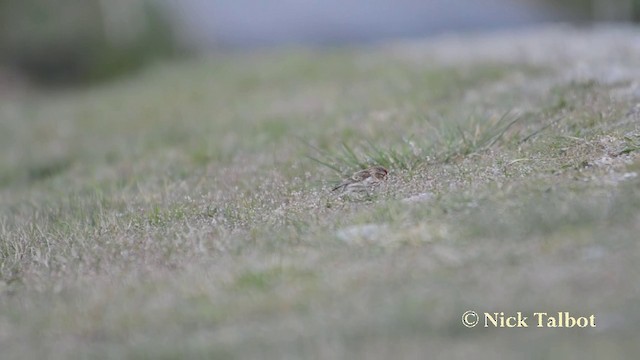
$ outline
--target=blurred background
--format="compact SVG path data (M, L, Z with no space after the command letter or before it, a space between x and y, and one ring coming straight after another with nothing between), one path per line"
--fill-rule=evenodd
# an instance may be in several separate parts
M640 0L333 0L19 0L0 0L0 90L26 82L43 85L78 84L107 80L130 72L158 59L234 49L272 46L305 45L314 46L343 45L392 40L398 38L420 38L446 33L471 32L526 27L544 23L561 22L587 26L596 22L638 22L640 18Z

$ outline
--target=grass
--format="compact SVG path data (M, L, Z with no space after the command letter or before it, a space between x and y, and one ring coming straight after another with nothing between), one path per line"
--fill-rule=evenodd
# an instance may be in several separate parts
M424 121L424 127L430 130L430 134L423 138L414 140L404 137L394 146L387 147L377 144L377 140L363 139L364 143L355 149L343 141L337 149L325 150L321 149L307 142L302 141L310 150L313 155L306 155L309 159L336 172L343 177L348 176L354 172L375 165L380 165L390 169L410 171L427 162L428 158L432 162L449 162L453 159L485 152L499 143L506 141L505 135L513 125L521 121L522 117L508 112L499 117L492 118L478 118L474 116L468 117L465 121L452 123L443 121L435 122ZM510 134L512 139L515 134Z
M5 358L381 358L457 358L472 354L480 358L624 358L640 350L633 336L639 328L637 278L640 189L637 117L632 77L611 82L601 79L597 59L581 58L594 72L573 77L569 61L524 62L521 58L483 59L471 44L462 63L442 63L428 56L428 45L405 53L384 48L352 50L281 50L244 57L240 54L155 66L135 78L94 88L50 94L42 90L0 101L0 347ZM479 312L560 311L597 316L597 329L466 329L459 319L469 308ZM353 202L330 193L331 184L358 169L375 163L391 168L389 180L369 202ZM610 48L609 55L636 67L634 57Z

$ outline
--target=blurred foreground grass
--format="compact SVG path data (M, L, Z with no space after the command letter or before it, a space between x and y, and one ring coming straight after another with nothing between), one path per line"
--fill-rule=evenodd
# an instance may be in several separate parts
M0 101L0 347L4 358L372 358L624 358L640 351L634 335L640 328L638 271L640 216L638 73L640 50L634 46L635 30L603 30L586 33L555 29L527 34L470 39L451 39L431 44L399 44L359 50L265 52L246 57L235 55L156 66L137 77L102 87L53 93L35 91ZM596 314L596 329L466 329L459 318L468 311L522 313L569 311L577 315ZM348 202L329 192L331 182L369 162L383 162L392 169L390 180L373 202ZM595 42L602 52L589 52Z

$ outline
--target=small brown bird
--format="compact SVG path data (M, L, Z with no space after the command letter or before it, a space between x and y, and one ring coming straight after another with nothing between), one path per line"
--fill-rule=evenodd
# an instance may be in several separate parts
M367 192L385 180L388 173L388 170L381 166L375 166L359 171L353 174L351 178L343 182L339 185L333 188L332 191L340 190L344 193L350 193Z

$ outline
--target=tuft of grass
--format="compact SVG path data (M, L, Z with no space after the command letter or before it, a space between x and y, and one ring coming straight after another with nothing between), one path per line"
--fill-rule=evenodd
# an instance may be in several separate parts
M341 144L340 148L336 151L323 150L308 143L307 144L316 154L315 156L311 155L307 155L308 158L342 175L344 175L376 165L384 166L389 169L410 170L414 169L421 161L421 157L412 152L411 144L409 140L403 141L402 145L391 148L385 148L376 144L371 140L367 140L364 144L355 149L345 143Z
M463 122L442 120L436 125L424 121L424 126L428 131L429 135L419 139L412 137L403 139L394 145L390 146L379 145L374 139L366 139L356 149L344 142L335 150L324 150L303 140L304 145L310 148L314 155L306 155L309 159L343 175L375 165L379 165L392 169L410 171L427 162L448 162L453 159L482 153L502 143L506 143L517 137L518 132L514 132L507 137L507 133L518 123L525 118L511 110L499 117L489 118L470 116Z
M518 135L518 132L512 133L510 138L506 138L507 133L513 126L522 121L524 117L512 111L508 111L499 117L490 118L474 116L470 116L463 122L455 122L441 121L438 126L432 126L432 136L426 145L430 150L434 157L440 161L447 162L453 159L470 155L482 153L500 144L505 143Z

